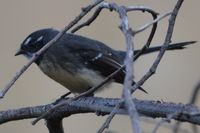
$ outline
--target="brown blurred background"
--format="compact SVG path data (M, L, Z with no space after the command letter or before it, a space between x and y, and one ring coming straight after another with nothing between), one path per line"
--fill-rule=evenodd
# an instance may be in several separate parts
M23 39L30 33L38 29L50 27L61 29L79 14L82 7L86 6L92 0L61 0L57 1L53 0L0 0L0 57L0 88L2 89L11 78L28 60L23 57L15 57L14 55ZM148 91L148 95L137 91L135 95L138 99L145 99L160 100L179 103L188 103L192 90L200 79L200 70L199 53L200 47L199 43L181 51L167 52L160 64L157 71L143 86ZM45 104L52 102L67 91L65 88L45 76L34 63L20 78L8 93L4 99L0 101L0 110L12 109L21 107ZM107 11L103 11L97 20L90 26L80 30L76 33L104 42L115 49L125 49L123 34L118 30L119 20L117 14ZM184 3L177 19L173 36L173 42L193 40L199 40L200 36L200 29L199 9L200 1L196 0L191 1L187 0ZM98 117L93 114L78 114L65 119L64 126L66 131L74 133L82 132L87 133L93 133L99 128L106 117ZM39 133L48 133L43 121L41 121L35 126L30 125L32 120L21 120L0 125L0 133L20 132ZM145 5L151 7L162 14L172 9L176 1L168 0L163 1L157 0L116 0L114 1L124 5ZM116 116L110 126L110 130L120 132L131 133L130 121L127 116ZM146 72L157 54L152 54L141 58L136 62L135 71L135 76L137 80ZM129 14L130 24L133 28L138 28L151 20L150 15L139 12L134 12ZM109 97L121 97L122 86L114 84L108 89L101 92L96 96ZM153 41L155 45L162 43L166 33L167 19L160 22L156 36ZM146 40L149 30L147 32L137 35L135 40L136 48L140 48ZM143 130L149 132L153 129L154 125L142 122ZM164 129L160 129L161 132L164 133Z

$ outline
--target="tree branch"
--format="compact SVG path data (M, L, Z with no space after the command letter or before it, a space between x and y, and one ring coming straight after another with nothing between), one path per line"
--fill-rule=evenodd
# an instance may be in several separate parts
M155 101L139 100L135 99L133 100L136 106L136 108L140 115L149 117L156 118L160 117L165 118L171 114L177 113L178 115L172 118L179 121L183 121L195 124L200 125L200 109L197 107L193 105L185 104L187 105L181 104L170 103ZM80 98L74 101L69 102L63 101L59 101L67 103L65 104L61 107L53 112L44 119L57 119L67 117L74 114L83 113L96 113L97 111L104 114L109 114L113 109L121 100L122 99L113 98L109 98L89 97L83 97L85 98ZM33 118L37 118L50 109L54 106L54 103L50 104L32 107L28 107L16 109L1 111L0 112L0 124L16 120L28 119ZM121 106L116 112L118 114L127 114L127 112L124 107L125 106Z

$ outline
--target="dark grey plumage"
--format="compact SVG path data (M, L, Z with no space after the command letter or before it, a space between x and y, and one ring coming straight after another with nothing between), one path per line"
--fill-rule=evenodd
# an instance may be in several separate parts
M97 85L103 81L103 79L115 71L123 65L124 60L126 53L122 51L118 51L111 48L101 42L74 34L67 34L67 33L53 45L35 61L35 62L44 73L48 76L69 89L71 92L78 93L84 92L92 87ZM22 54L29 58L33 56L33 54L43 47L43 46L59 33L59 31L52 29L43 29L32 33L24 40L19 51L16 55ZM170 45L169 49L173 50L176 49L182 49L186 45L190 44L195 42L184 42L178 44ZM119 83L123 83L125 75L125 71L121 71L118 75L114 77L115 82ZM161 47L148 48L145 53L148 53L158 51ZM136 53L139 51L135 51Z

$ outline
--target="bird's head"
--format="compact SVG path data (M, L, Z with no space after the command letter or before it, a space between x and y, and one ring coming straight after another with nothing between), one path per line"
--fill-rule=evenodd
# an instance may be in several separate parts
M27 58L31 58L35 52L36 53L38 51L47 43L52 39L54 38L52 37L55 37L58 32L59 31L50 28L48 29L43 29L36 31L32 33L27 37L26 38L22 43L19 50L16 52L15 56L19 55L23 55L27 57Z

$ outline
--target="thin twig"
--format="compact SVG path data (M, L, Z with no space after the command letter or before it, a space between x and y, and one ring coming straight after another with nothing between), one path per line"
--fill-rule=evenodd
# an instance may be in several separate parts
M145 30L151 26L155 23L156 23L161 20L170 15L172 12L167 12L169 13L166 13L160 16L158 16L158 18L149 23L146 24L139 28L138 30L132 31L132 34L137 34Z
M81 28L83 28L85 26L89 26L99 15L103 8L102 6L99 6L93 14L91 18L90 18L85 22L77 26L73 29L72 29L71 33L73 33L80 29Z
M81 13L73 20L64 28L50 41L42 48L37 52L34 55L28 62L28 63L24 65L8 83L0 93L0 99L4 97L4 96L7 92L17 80L29 67L39 56L40 55L45 52L48 48L56 42L71 28L87 14L90 10L103 1L104 0L98 0L96 1L92 4L88 5L87 7L83 8Z
M146 43L142 48L136 55L135 53L134 60L134 61L138 59L142 54L150 45L152 41L156 31L157 27L157 23L158 22L154 23L149 36ZM158 13L156 12L152 9L148 7L142 6L135 6L137 7L133 6L129 6L125 8L127 9L126 10L127 12L132 11L137 11L137 10L149 13L152 15L154 21L157 17L158 15Z
M151 13L154 17L160 14L156 12L151 8L146 6L128 6L126 7L125 8L126 12L135 11L139 11Z
M167 117L163 119L157 124L156 125L152 132L152 133L156 133L159 128L160 126L161 128L161 125L167 122L171 122L169 121L178 115L177 111L176 113L171 114L167 115Z
M196 104L199 94L200 90L200 82L194 87L196 88L194 88L192 93L193 93L191 96L189 104ZM191 126L192 126L193 133L198 133L199 131L198 127L196 125L192 124ZM178 131L179 127L178 129L177 127L177 133Z
M195 87L193 90L190 100L189 104L196 104L198 96L199 96L200 88L200 81Z
M118 112L119 108L121 107L124 102L125 101L121 99L121 101L117 104L109 115L106 120L102 125L101 127L97 132L97 133L101 133L107 128L109 128L109 125L117 112Z

